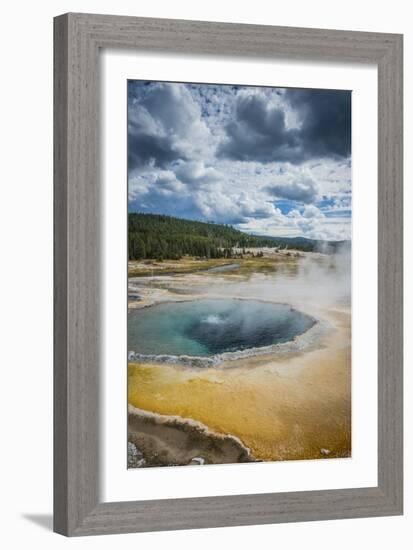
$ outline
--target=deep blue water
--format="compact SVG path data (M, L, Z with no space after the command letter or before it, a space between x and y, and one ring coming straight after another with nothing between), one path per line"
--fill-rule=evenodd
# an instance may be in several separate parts
M311 317L292 309L289 305L248 300L226 299L206 299L174 303L167 303L131 312L128 317L128 350L147 355L173 355L210 356L215 354L271 345L288 341L309 329L314 323Z

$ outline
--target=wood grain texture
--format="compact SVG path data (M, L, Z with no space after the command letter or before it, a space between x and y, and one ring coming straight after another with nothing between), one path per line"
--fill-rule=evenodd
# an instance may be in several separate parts
M67 207L67 99L68 92L67 83L67 46L68 42L67 19L61 18L55 21L54 32L54 42L60 46L54 48L54 208L54 528L59 532L68 532L67 525L68 478L67 471L67 414L68 410L67 391L67 285L67 233L66 229Z
M403 70L402 37L398 38L380 62L378 68L378 93L379 97L378 114L378 305L378 428L378 451L379 455L378 472L379 486L398 506L402 507L403 493L403 178L402 174L403 168Z
M401 514L403 501L402 394L402 39L401 35L312 29L80 14L66 14L55 19L55 124L54 167L55 256L54 421L54 531L69 536L302 521ZM162 52L190 52L197 55L218 55L321 60L339 62L375 63L378 67L379 115L379 249L379 365L378 487L337 490L147 501L101 503L99 497L99 352L100 294L99 277L100 239L99 198L99 48L133 48Z

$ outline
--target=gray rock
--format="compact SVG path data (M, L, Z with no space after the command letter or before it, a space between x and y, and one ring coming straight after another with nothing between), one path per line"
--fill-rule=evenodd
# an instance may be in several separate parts
M192 458L189 464L190 465L201 465L205 464L205 459L202 457L196 457Z
M134 468L141 467L145 464L145 460L142 453L133 442L128 442L128 468Z

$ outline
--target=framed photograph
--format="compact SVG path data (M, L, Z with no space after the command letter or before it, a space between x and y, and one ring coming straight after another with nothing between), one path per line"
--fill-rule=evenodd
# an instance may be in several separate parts
M69 536L244 525L403 514L402 382L402 35L80 14L66 14L55 18L55 186L54 531Z

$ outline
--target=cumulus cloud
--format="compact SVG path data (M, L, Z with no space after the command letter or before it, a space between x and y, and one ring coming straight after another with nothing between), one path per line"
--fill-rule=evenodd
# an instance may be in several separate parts
M231 224L242 230L256 234L278 236L301 236L324 239L349 238L351 229L350 93L321 90L304 90L128 81L128 172L129 210L167 214L172 216Z
M246 93L240 93L236 99L233 119L226 125L226 140L220 145L219 152L220 156L238 160L269 162L276 160L283 161L293 161L299 152L300 144L297 130L287 128L285 110L276 105L270 104L263 93L258 92L254 94Z
M173 161L184 159L202 158L206 156L211 143L211 137L208 127L201 117L200 107L194 100L186 87L178 84L152 83L147 84L131 81L128 90L128 160L130 172L150 162L155 166L163 168Z
M287 89L283 95L283 103L274 104L261 92L239 94L236 99L233 120L226 125L226 138L220 146L218 155L237 160L268 162L290 162L294 164L300 164L310 159L323 158L346 158L351 154L351 92L323 90L305 90ZM287 126L287 113L292 119L299 122L299 126Z
M306 203L314 202L318 196L318 191L317 186L313 179L309 177L304 177L300 180L292 181L285 181L277 184L271 185L266 188L269 193L279 198Z
M138 175L133 178L129 178L128 193L128 201L131 203L140 197L145 197L146 201L153 191L154 192L165 196L172 195L182 192L184 185L176 177L174 172L169 170L162 170L154 172Z
M324 218L324 214L317 206L313 205L306 205L301 212L294 210L290 212L290 217L302 220L315 219Z
M322 218L325 216L324 215L321 210L314 205L306 205L303 210L302 214L304 218Z
M179 163L175 169L176 176L182 181L188 184L200 185L212 183L218 181L221 177L218 171L212 167L205 167L204 163L200 161L189 161L185 162Z

